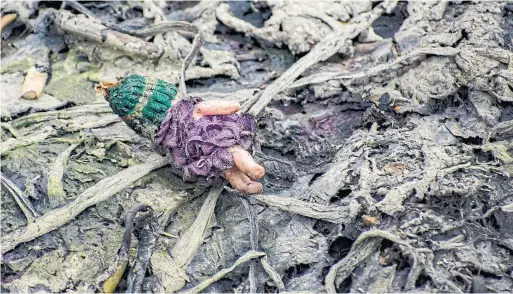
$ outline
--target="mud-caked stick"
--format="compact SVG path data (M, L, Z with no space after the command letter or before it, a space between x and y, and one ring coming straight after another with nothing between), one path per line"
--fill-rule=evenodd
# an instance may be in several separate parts
M62 207L49 212L39 218L34 222L28 224L25 228L21 228L9 234L3 235L1 239L2 248L1 249L2 254L13 249L19 244L30 241L58 228L67 223L77 216L86 209L91 206L106 200L113 195L121 191L129 186L134 182L154 170L169 164L169 159L153 153L145 162L128 168L110 177L104 179L100 181L95 185L87 189L73 201Z
M256 116L282 91L289 87L297 78L309 68L314 65L329 58L338 52L341 48L347 44L346 41L354 38L369 27L385 10L383 5L379 3L371 12L360 15L353 19L351 23L345 26L339 30L327 36L322 40L307 54L296 62L284 73L261 93L246 102L242 110Z

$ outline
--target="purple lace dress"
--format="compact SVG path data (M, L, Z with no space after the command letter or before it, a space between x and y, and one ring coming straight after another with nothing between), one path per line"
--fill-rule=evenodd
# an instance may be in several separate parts
M238 114L205 116L196 120L191 117L194 105L204 100L197 97L191 97L180 101L168 109L166 118L162 123L155 137L156 147L162 152L171 153L174 167L183 171L183 179L189 181L212 182L220 178L223 171L232 167L234 163L228 148L234 145L238 145L247 150L251 147L256 128L254 118L247 114Z

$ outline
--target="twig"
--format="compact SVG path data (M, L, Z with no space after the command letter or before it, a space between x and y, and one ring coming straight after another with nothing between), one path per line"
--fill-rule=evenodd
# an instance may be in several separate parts
M242 104L251 96L255 93L259 92L261 90L257 88L246 88L231 92L192 92L188 94L191 96L200 96L205 100L218 99L229 100L233 100L237 101Z
M63 129L68 132L73 132L84 129L99 128L109 125L113 123L120 122L122 121L120 117L114 114L110 115L108 115L104 117L99 118L90 122L84 123L79 123L73 122L68 125L66 125Z
M247 195L250 197L262 203L293 213L316 219L321 219L333 223L349 223L355 218L359 210L356 206L353 210L350 206L330 206L304 201L289 197L285 197L273 195L256 195Z
M500 207L502 211L510 213L513 213L513 203L509 203L511 204L507 204Z
M119 135L105 136L101 136L93 135L94 139L100 142L109 142L113 140L115 141L126 142L131 142L132 140L130 137L126 136ZM78 139L74 139L59 137L54 137L56 138L51 138L45 141L48 143L61 143L72 144L81 143L83 139L83 138Z
M68 11L63 10L58 12L55 23L58 31L67 33L72 36L75 36L81 39L85 39L102 45L108 47L135 55L150 58L158 58L163 54L163 49L155 44L121 32L109 29L101 23L101 21L85 17L84 15L75 15Z
M106 200L113 195L121 191L137 180L154 170L164 166L169 162L167 158L154 154L149 157L144 163L130 167L110 177L104 179L100 181L95 185L87 189L72 202L60 208L54 210L46 214L39 218L34 222L28 224L26 228L19 229L10 234L2 236L1 241L2 247L0 252L4 253L11 250L21 243L29 241L56 229L67 223L89 207L98 203Z
M169 238L178 239L179 237L175 235L173 235L163 231L160 232L161 235Z
M105 293L113 293L118 285L120 279L121 279L128 264L129 258L129 251L131 243L131 237L134 230L134 224L133 220L136 213L145 207L145 206L141 204L137 204L127 212L125 216L125 231L123 235L121 246L119 250L117 255L116 260L113 264L99 279L102 280L104 275L108 275L108 277L105 281L103 285L103 289Z
M198 30L188 22L180 21L167 21L156 24L150 25L142 29L136 30L127 29L120 26L114 23L108 22L101 19L97 17L87 8L81 4L77 1L72 0L68 0L64 2L66 4L87 16L98 21L105 26L109 28L126 34L135 36L140 37L147 37L171 31L178 31L196 34Z
M67 161L72 151L81 144L84 140L83 139L79 142L73 144L69 147L56 158L53 163L48 174L47 193L50 203L51 207L54 208L64 203L66 194L63 187L62 180Z
M265 256L265 253L251 250L238 259L230 268L227 268L220 271L213 276L205 280L198 285L182 293L194 294L192 293L199 293L213 283L223 278L227 274L231 272L238 266L252 259L259 258L257 257Z
M194 222L180 238L172 249L172 257L164 250L157 251L151 258L152 267L155 275L160 279L166 292L175 292L180 290L189 281L184 271L191 261L204 240L204 235L213 213L218 199L223 189L222 187L212 187L209 192L201 208L199 213Z
M260 260L263 267L266 272L274 283L277 288L282 292L285 291L285 286L280 276L276 271L270 264L268 260L267 256L263 256Z
M33 222L35 218L39 217L39 214L35 210L32 205L30 201L25 197L20 189L2 173L0 173L1 181L2 186L11 194L22 211L27 219L27 223Z
M127 279L128 280L127 293L141 292L140 289L150 258L157 244L158 232L156 221L153 211L148 205L138 203L131 208L125 215L125 231L123 236L122 243L117 255L116 260L113 264L103 275L99 277L99 281L106 280L103 284L103 289L105 293L113 293L123 275L129 260L129 251L131 244L132 232L138 237L138 251L136 265L131 269ZM107 280L104 276L108 276Z
M331 80L340 79L355 79L375 76L376 75L382 72L393 68L397 65L403 66L415 61L420 57L430 54L432 55L447 56L453 56L459 53L459 49L448 47L441 48L422 48L412 52L405 56L398 58L392 62L387 64L381 64L375 67L369 69L356 72L327 72L310 75L301 79L300 79L288 86L288 88L296 88L311 84L319 83ZM405 63L405 62L410 60L410 63Z
M326 291L329 293L336 293L336 287L335 283L339 283L346 279L355 268L364 260L374 252L375 252L381 243L382 239L385 238L394 242L411 247L410 245L402 241L396 236L389 232L380 230L371 230L361 234L353 244L351 249L348 255L331 267L325 279Z
M42 112L33 113L16 119L12 122L12 127L17 128L26 127L30 125L46 121L58 119L68 119L83 115L92 114L112 113L112 110L107 103L103 103L99 104L95 104L79 106L68 108L63 110L59 110Z
M272 84L264 90L260 96L255 96L244 105L242 109L255 116L259 114L276 95L293 83L295 79L301 75L306 70L313 65L329 58L335 54L342 48L347 45L347 41L352 39L365 30L371 25L373 21L379 17L384 11L382 4L378 4L371 12L363 14L353 18L353 22L345 26L339 30L327 36L321 41L305 56L300 59L296 62Z
M410 252L413 262L411 266L411 269L408 274L405 289L409 290L413 289L413 287L422 269L419 266L419 257L417 251L408 243L404 241L393 233L384 230L372 229L374 230L367 231L361 234L355 242L352 247L353 249L365 240L369 238L376 237L380 240L385 239L404 246L408 248ZM337 275L337 281L341 282L343 277L340 277L340 275Z
M99 106L90 107L80 106L86 109L77 109L75 108L63 111L52 111L44 113L37 113L25 116L12 122L15 127L25 127L37 123L57 119L62 119L75 118L80 115L85 114L90 114L107 113L113 111L110 109L106 110ZM42 141L53 135L58 131L52 127L48 126L40 130L39 129L37 134L29 135L23 137L11 138L3 142L0 147L0 154L4 155L10 151L20 147L31 145ZM112 114L84 124L73 121L69 124L62 126L60 130L63 130L69 132L73 132L84 129L103 127L110 124L121 121L119 116Z
M222 185L221 187L212 187L209 192L197 217L194 222L177 242L172 250L172 256L178 265L183 268L187 267L194 256L197 250L203 242L204 234L213 214L218 199L223 189Z
M187 95L186 87L185 83L186 75L186 71L189 66L189 65L199 51L203 43L202 32L198 30L193 42L191 51L184 60L182 64L181 71L181 75L179 83L178 95L177 99L182 99L186 97Z
M67 1L67 4L83 13L83 15L75 15L68 11L62 10L58 12L56 24L59 30L109 47L136 55L143 56L150 58L160 58L163 53L163 49L155 43L145 41L137 37L147 37L171 31L175 31L184 32L188 34L197 33L197 28L193 25L187 22L179 21L166 21L154 24L139 30L134 30L126 29L116 24L104 21L98 18L85 7L76 1Z
M245 208L250 226L250 234L251 248L254 252L258 250L258 226L255 212L254 208L251 204L247 199L243 197L239 197ZM254 258L250 263L249 278L250 284L250 288L249 293L256 293L257 288L256 283L256 270L257 262Z
M19 138L20 136L14 128L8 123L0 123L0 128L6 129L8 131L16 138Z
M353 166L362 159L366 151L365 146L371 146L375 144L376 138L373 132L372 131L362 133L347 141L344 147L337 152L328 170L308 187L306 191L300 195L300 199L327 205L332 197L333 197L349 182L348 177Z
M336 289L335 280L338 276L342 281L348 277L353 270L364 260L374 252L376 251L379 246L381 242L381 238L374 238L358 246L353 246L351 250L347 256L341 260L331 267L328 273L325 278L326 291L329 293L337 293Z
M4 155L11 151L20 147L28 146L42 141L49 137L51 135L55 133L55 130L51 127L47 127L37 133L39 134L28 135L24 137L18 138L11 138L3 142L0 147L0 155Z

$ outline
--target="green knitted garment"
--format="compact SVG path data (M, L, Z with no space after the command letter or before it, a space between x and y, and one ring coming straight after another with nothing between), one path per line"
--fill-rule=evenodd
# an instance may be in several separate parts
M121 79L119 85L108 90L108 98L110 105L114 112L122 118L127 124L131 128L139 134L148 138L152 139L156 131L166 116L168 108L171 108L171 102L175 97L177 93L177 88L173 85L162 80L134 74Z

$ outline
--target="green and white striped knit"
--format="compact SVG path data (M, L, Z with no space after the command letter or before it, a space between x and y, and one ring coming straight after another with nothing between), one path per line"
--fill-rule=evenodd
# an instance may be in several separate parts
M171 102L175 97L177 93L177 88L173 85L162 80L134 74L123 78L122 77L118 86L108 89L108 100L113 111L125 121L129 127L142 136L152 139L156 131L166 116L167 111L171 106Z

